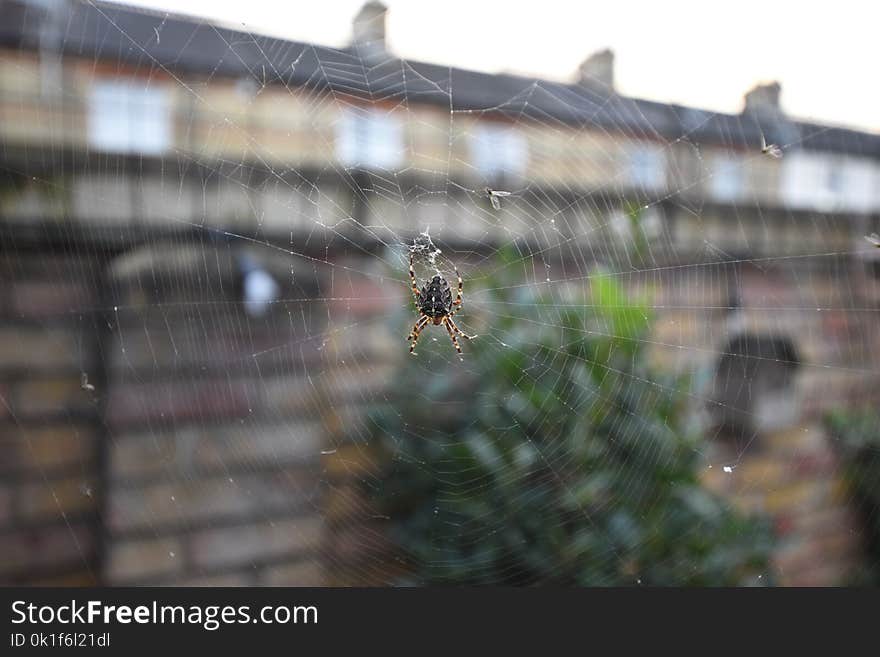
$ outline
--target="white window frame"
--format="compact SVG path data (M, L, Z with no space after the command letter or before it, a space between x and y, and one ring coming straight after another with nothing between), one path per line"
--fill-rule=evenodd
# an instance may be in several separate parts
M630 148L628 152L628 172L630 184L640 189L647 190L662 190L666 183L666 158L662 147L651 144L640 144Z
M88 143L91 148L107 152L161 155L168 151L172 144L172 117L170 92L165 88L146 81L122 78L105 78L94 81L88 96Z
M396 115L376 108L357 108L345 108L336 126L336 157L345 166L362 168L393 169L400 167L404 159L404 126Z
M497 122L483 121L474 126L470 133L469 140L471 160L475 169L488 180L508 180L522 178L527 172L529 155L528 142L522 131L513 126Z

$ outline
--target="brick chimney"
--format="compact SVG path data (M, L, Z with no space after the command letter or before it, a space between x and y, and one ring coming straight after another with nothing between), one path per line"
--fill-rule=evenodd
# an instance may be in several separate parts
M767 84L759 84L755 86L744 95L744 112L768 116L777 116L783 113L780 104L781 86L779 82L775 81Z
M361 8L353 20L352 46L359 56L365 59L381 59L387 56L386 43L386 27L387 7L377 0L369 0Z
M583 85L588 86L601 91L614 92L614 52L610 49L604 49L592 54L579 66L578 73L578 82Z

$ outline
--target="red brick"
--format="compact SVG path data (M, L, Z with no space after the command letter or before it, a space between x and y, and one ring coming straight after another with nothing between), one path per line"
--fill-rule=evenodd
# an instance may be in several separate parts
M112 582L138 582L152 577L168 575L181 572L184 565L184 558L181 542L175 538L154 539L114 542L109 551L105 576Z
M94 458L95 440L93 432L87 427L74 424L65 424L42 428L20 427L9 424L0 431L0 473L12 471L43 470L74 465L78 465L88 470Z
M280 425L237 427L215 435L211 439L204 442L196 454L197 461L202 465L211 467L228 466L232 464L270 465L298 459L318 459L321 449L322 427L317 422L290 421Z
M317 423L292 421L283 424L261 425L195 426L181 428L173 432L126 434L114 438L111 448L112 473L117 479L137 475L166 475L170 472L186 473L196 466L213 469L230 468L239 465L281 464L297 460L317 459L321 450L322 427Z
M359 523L353 523L340 527L334 531L328 542L329 553L335 561L339 561L346 564L360 563L365 561L386 559L392 547L386 534L386 526L380 520L372 520Z
M302 365L302 355L298 349L291 350L288 343L301 335L295 326L292 330L286 313L283 322L270 320L268 325L260 323L243 324L233 313L212 315L212 321L193 330L191 317L166 313L160 315L146 307L135 312L120 312L119 317L123 326L107 353L111 369L123 372L161 367L197 366L208 363L213 369L254 367L253 354L264 354L259 364L276 362L280 359ZM136 322L128 326L129 317Z
M227 573L218 575L204 576L185 576L177 577L159 586L178 587L245 587L254 585L254 575L249 571L247 572Z
M74 333L58 329L39 329L19 327L2 327L0 331L0 363L5 368L21 367L31 370L42 370L78 367L81 356L81 350Z
M13 419L12 409L10 409L8 404L0 403L0 420L4 421L8 421ZM0 396L4 399L11 399L10 386L6 383L0 381Z
M829 563L820 563L806 567L802 570L793 574L786 583L787 586L800 587L831 587L844 585L847 574L855 564L851 562L843 562L836 561Z
M80 563L84 565L93 557L94 541L89 527L85 525L73 525L69 528L65 526L42 527L17 531L10 534L0 535L0 573L0 582L8 581L11 576L33 568L54 566L61 562Z
M348 279L343 282L337 281L334 291L335 300L329 303L330 311L334 316L339 315L348 316L352 318L360 318L378 314L387 313L389 309L399 307L400 303L405 299L407 287L401 285L396 281L383 282L366 279Z
M13 497L12 488L9 486L0 486L0 529L4 528L10 523L12 516L12 503Z
M79 412L94 408L95 398L94 393L82 389L80 380L78 376L74 378L57 378L35 381L24 381L15 385L13 389L13 408L17 417L37 417L50 413Z
M821 474L832 474L836 472L839 465L836 459L829 449L809 451L794 460L794 469L797 475L801 477L806 477Z
M324 513L327 518L334 521L342 521L354 515L369 513L368 506L356 481L343 481L335 485L325 494Z
M245 525L220 529L206 530L190 538L190 551L194 564L199 568L224 567L244 565L267 558L279 558L317 549L322 536L323 523L320 518L304 517L288 520Z
M259 405L258 383L249 380L217 379L139 383L121 383L111 388L107 412L107 422L114 427L121 427L130 423L186 421L203 422L207 420L240 418L249 416Z
M257 518L266 513L294 512L306 504L314 492L314 478L307 472L287 472L282 470L258 475L227 476L151 484L141 488L117 490L109 496L109 526L116 531L126 531L139 528L153 529L166 525L241 516L243 520Z
M847 535L858 529L859 525L855 518L851 509L846 506L829 506L825 508L809 513L802 513L795 516L794 527L800 533L826 536Z
M313 410L322 402L319 391L315 387L314 377L311 383L305 376L298 377L293 376L289 377L277 377L270 379L265 379L261 384L261 390L266 408L270 409L274 412L282 415ZM322 383L319 379L318 384Z
M335 400L362 399L366 397L375 396L391 383L396 372L394 365L377 363L363 367L352 367L342 366L328 372L323 383L323 388L326 395Z
M328 473L339 476L349 476L372 472L377 468L376 455L372 454L361 446L354 445L339 448L324 461Z
M90 309L94 304L93 296L87 283L58 280L51 281L16 281L11 287L10 292L12 311L17 317L36 318L43 318L56 315L65 315Z
M53 587L93 587L99 584L96 571L82 570L78 570L68 573L46 577L41 577L27 582L26 585Z
M312 587L323 586L325 582L324 572L319 562L308 559L302 561L269 567L261 574L260 584L267 586L295 586Z

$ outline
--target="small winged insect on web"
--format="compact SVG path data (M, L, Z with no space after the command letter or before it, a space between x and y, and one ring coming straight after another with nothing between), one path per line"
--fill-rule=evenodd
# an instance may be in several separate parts
M88 375L84 372L82 372L80 381L81 389L90 392L95 392L95 386L88 381Z
M505 191L494 190L487 186L483 191L486 196L488 196L492 206L496 210L501 210L501 198L506 197L511 195L511 192Z
M777 159L782 157L782 150L778 145L774 144L767 144L765 137L762 132L761 137L761 153Z
M880 237L877 233L873 233L870 235L865 236L865 240L866 240L874 246L880 249Z

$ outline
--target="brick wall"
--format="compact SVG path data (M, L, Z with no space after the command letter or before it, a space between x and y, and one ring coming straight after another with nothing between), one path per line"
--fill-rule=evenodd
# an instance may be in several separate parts
M105 353L109 385L105 417L108 434L107 506L104 515L107 551L103 576L110 583L274 585L320 584L323 580L320 559L324 530L322 515L323 485L320 464L324 433L304 368L324 369L312 336L321 336L327 316L309 298L318 290L319 280L296 286L284 283L281 298L302 300L273 305L265 316L249 317L240 301L241 287L234 253L224 244L170 244L146 246L140 253L121 255L112 265L113 304ZM292 278L290 263L278 263L278 271L272 272L281 283Z
M791 586L833 586L845 583L854 576L864 557L864 543L859 520L852 506L850 494L841 475L840 465L822 425L800 423L786 429L762 435L760 446L741 459L730 445L716 442L712 447L712 456L717 459L715 467L703 471L703 479L707 486L729 498L740 509L769 515L773 523L778 542L772 565L779 584ZM721 465L726 463L734 464L729 473Z
M138 583L315 584L323 581L318 557L323 539L321 452L325 432L313 409L321 402L309 398L305 366L320 370L321 352L303 346L328 317L316 304L285 304L258 321L246 316L236 298L235 272L228 263L214 279L181 269L159 281L151 267L122 277L114 272L129 254L64 256L45 251L3 254L2 321L0 325L0 393L3 397L0 457L0 581L38 583ZM315 281L283 290L284 298L301 298L316 291ZM225 254L195 247L193 253L209 254L216 265Z
M98 492L99 405L95 396L81 386L81 374L95 362L92 316L78 311L94 306L94 260L51 253L24 253L0 253L0 348L0 526L0 581L9 583L90 584L98 581L98 515L100 498Z
M0 582L78 584L382 584L392 579L399 566L379 519L359 495L359 482L374 464L366 447L355 442L365 405L378 396L406 349L401 336L388 332L389 314L401 311L406 289L381 278L381 260L361 252L332 254L337 268L315 268L307 258L258 255L282 286L280 302L266 316L252 317L243 310L235 258L241 240L217 241L206 231L174 240L110 248L64 239L54 244L4 242L0 296L0 424ZM835 457L817 420L823 408L870 388L870 380L853 365L871 354L879 334L864 313L792 312L789 316L742 312L733 324L728 313L711 311L724 305L729 286L718 272L706 267L699 277L678 269L669 281L657 276L630 281L639 289L651 288L655 305L663 306L656 327L658 362L671 367L705 371L735 330L789 327L806 359L833 368L801 367L796 389L803 409L794 425L767 433L742 455L721 440L713 444L705 482L742 507L764 511L774 518L781 541L775 563L782 583L828 584L842 581L861 558L861 539ZM866 298L834 298L846 272L804 274L794 281L765 272L739 276L744 307L756 306L769 294L781 306L866 307L875 302L876 281L861 282ZM377 274L342 277L344 270ZM731 474L717 466L736 462Z

